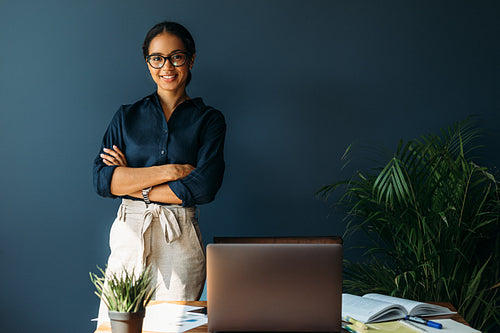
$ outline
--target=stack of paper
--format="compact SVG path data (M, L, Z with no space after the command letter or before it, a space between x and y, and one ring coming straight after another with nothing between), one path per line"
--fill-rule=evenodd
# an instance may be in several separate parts
M163 303L154 305L148 306L146 312L146 316L143 325L143 330L155 332L184 332L193 328L206 324L208 320L206 315L197 313L189 312L193 310L200 309L200 307Z

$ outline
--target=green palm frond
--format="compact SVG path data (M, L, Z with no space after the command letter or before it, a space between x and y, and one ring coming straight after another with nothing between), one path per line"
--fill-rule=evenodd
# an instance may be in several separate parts
M346 209L348 223L345 236L349 236L361 231L369 237L370 242L365 253L366 262L359 263L345 262L346 273L345 288L363 293L377 290L392 295L425 301L447 301L452 303L473 326L485 331L500 324L500 306L498 302L500 255L500 199L499 182L489 170L476 164L473 156L482 146L475 143L481 136L481 130L474 126L471 118L440 130L440 135L428 134L407 142L400 141L395 152L391 154L379 147L372 148L382 163L375 163L375 167L367 171L357 171L349 180L343 180L322 187L317 194L324 199L331 199L334 192L342 193L333 201ZM342 159L346 159L353 153L353 147L349 146Z

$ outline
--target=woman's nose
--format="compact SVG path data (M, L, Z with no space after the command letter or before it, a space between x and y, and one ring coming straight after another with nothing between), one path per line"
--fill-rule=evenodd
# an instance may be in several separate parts
M163 67L168 68L166 69L171 69L175 67L171 62L170 59L167 59Z

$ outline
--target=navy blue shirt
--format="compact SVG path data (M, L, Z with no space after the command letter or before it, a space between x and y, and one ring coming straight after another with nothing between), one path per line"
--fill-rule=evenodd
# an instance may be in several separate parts
M221 185L225 166L223 152L226 128L225 119L221 112L204 104L201 98L190 99L177 106L167 123L157 95L154 93L133 104L121 106L114 116L104 135L100 151L94 161L93 174L94 187L97 193L104 197L115 197L110 190L111 179L116 166L107 166L99 155L104 147L112 149L113 144L119 147L125 155L129 167L145 167L168 164L190 164L196 168L185 178L168 183L173 192L182 200L182 205L187 207L207 203L213 200Z

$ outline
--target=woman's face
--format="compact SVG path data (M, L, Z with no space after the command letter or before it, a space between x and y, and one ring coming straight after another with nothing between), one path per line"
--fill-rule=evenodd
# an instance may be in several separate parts
M149 71L159 90L167 91L175 93L182 93L185 91L186 83L189 71L192 67L194 59L194 54L192 57L187 59L183 65L178 67L173 66L169 60L166 61L162 68L156 69L148 64ZM149 55L159 55L167 57L175 54L179 52L186 52L185 46L180 38L167 32L163 32L152 39L149 46Z

